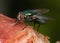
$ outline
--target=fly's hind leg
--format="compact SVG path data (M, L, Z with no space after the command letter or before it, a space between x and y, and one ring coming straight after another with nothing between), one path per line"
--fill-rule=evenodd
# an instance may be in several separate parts
M37 27L37 31L38 31L40 27L40 22Z
M35 30L35 25L36 25L34 21L34 28Z

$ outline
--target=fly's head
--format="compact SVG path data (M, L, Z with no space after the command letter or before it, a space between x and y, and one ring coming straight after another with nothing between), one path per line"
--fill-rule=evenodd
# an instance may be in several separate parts
M19 12L17 16L18 23L19 22L24 22L24 13L23 12Z

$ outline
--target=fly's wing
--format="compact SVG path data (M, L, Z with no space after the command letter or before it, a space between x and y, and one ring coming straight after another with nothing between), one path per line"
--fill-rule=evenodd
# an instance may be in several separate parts
M46 23L46 19L42 16L39 16L38 19L39 22L42 23Z
M56 19L44 16L37 16L38 19L37 20L41 23L46 23L46 21L50 20L54 20Z
M37 9L37 12L39 12L43 14L47 13L51 10L47 9L43 8L44 9Z

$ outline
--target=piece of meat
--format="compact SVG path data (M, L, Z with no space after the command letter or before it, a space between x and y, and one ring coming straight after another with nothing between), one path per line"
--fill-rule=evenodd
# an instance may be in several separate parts
M16 24L17 23L17 20L16 19L10 18L2 14L0 14L0 43L50 43L50 41L48 40L48 38L40 33L37 33L35 30L33 30L33 27L30 26L28 25L27 27L25 27L26 25L25 23L18 23L18 24ZM25 27L25 28L24 27ZM24 28L24 29L23 29Z

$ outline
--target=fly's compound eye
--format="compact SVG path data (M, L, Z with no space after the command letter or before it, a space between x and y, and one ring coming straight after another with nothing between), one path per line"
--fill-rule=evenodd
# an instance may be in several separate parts
M18 17L17 15L18 22L23 22L24 20L24 13L23 12L19 12Z

